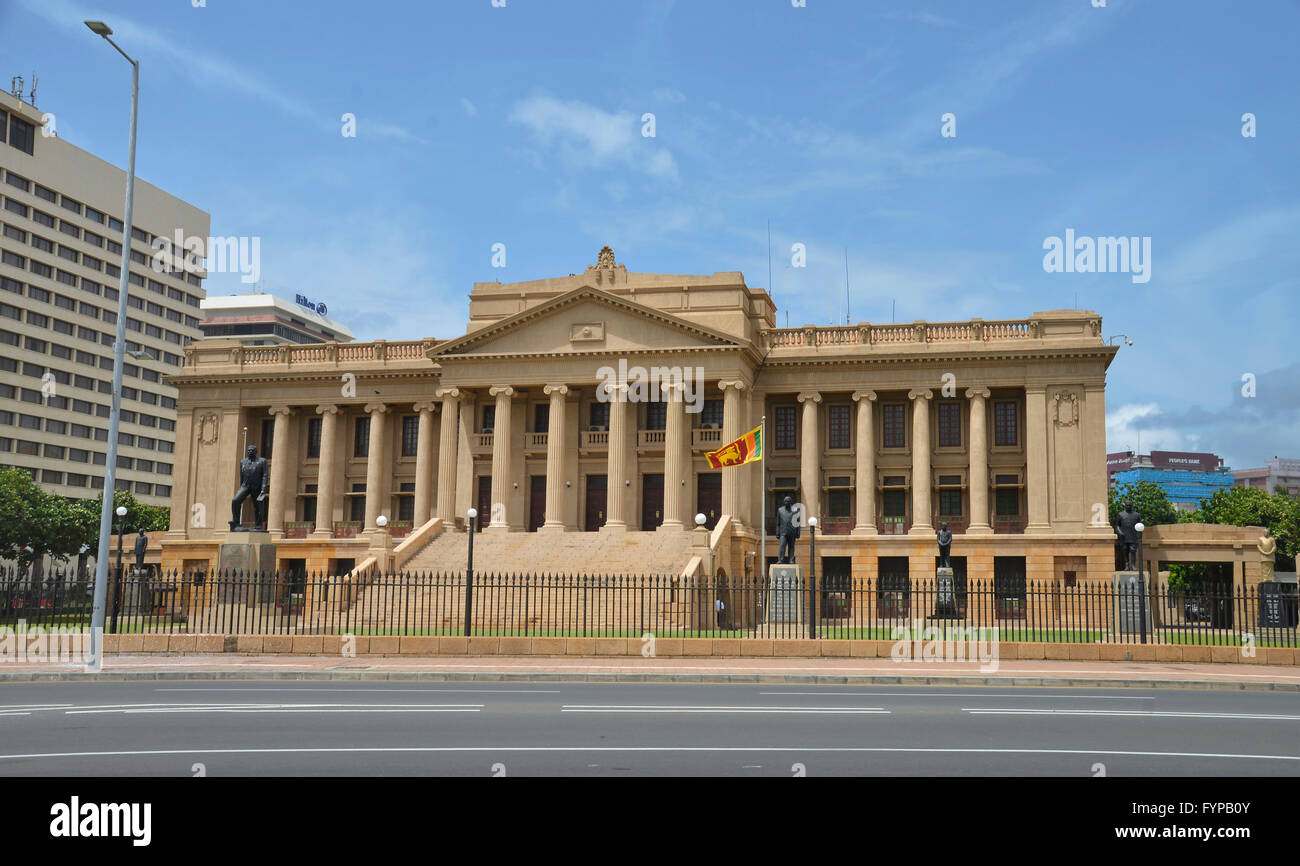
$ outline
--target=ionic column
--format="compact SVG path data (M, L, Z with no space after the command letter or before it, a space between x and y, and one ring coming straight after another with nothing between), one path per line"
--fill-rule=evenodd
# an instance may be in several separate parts
M276 540L283 536L285 510L287 502L293 501L289 488L291 475L291 462L288 458L290 417L294 412L289 406L280 405L270 407L269 413L274 419L267 513L267 530Z
M797 400L803 404L801 455L801 494L805 520L810 517L823 517L820 513L820 459L822 448L819 430L819 405L823 397L817 392L802 392L797 395Z
M971 535L991 535L993 531L989 523L989 489L987 423L987 400L990 396L990 391L983 387L967 389L966 396L970 401L969 482L971 519L966 534Z
M931 522L931 449L929 403L934 393L927 389L909 391L909 397L912 401L913 421L912 453L913 459L912 475L913 503L912 525L909 534L918 535L930 535L934 532Z
M433 493L433 448L434 444L433 413L436 407L435 403L425 401L416 403L413 408L419 414L417 443L416 478L413 521L413 530L423 525L430 519Z
M386 473L390 471L386 457L387 436L386 431L386 421L389 410L387 405L380 403L372 403L365 406L363 410L370 414L369 447L367 461L367 477L365 505L365 532L375 532L378 528L376 520L381 513L384 502L383 490Z
M724 407L723 438L724 442L731 442L748 432L741 427L744 420L741 416L743 394L747 386L742 380L719 381L719 389L724 393ZM731 516L733 522L738 529L743 529L744 514L741 490L741 468L722 469L722 514Z
M606 507L607 519L601 530L626 531L627 527L625 502L626 498L624 482L627 478L626 461L628 426L627 384L609 384L602 386L609 405L609 418Z
M441 401L437 507L436 514L448 529L454 528L456 515L457 440L459 418L460 390L456 388L441 388L434 393Z
M875 494L876 474L875 464L874 403L878 396L873 390L853 392L852 397L857 403L856 467L855 486L857 514L853 531L853 535L877 535Z
M687 522L685 487L683 483L687 473L688 448L685 439L687 429L683 388L678 382L661 388L668 396L665 438L664 506L664 519L661 529L682 529L694 524Z
M564 478L566 399L570 389L565 385L547 385L542 390L550 398L547 443L547 497L545 505L545 520L542 528L551 531L564 531L563 508L565 495Z
M316 406L315 411L322 416L320 455L318 465L316 518L316 528L311 535L316 538L331 538L333 534L333 516L338 492L335 484L339 466L338 450L339 442L340 408L336 405L325 404Z
M1039 385L1026 387L1026 480L1028 515L1025 533L1050 531L1050 523L1048 515L1047 478L1047 423L1046 386Z
M510 498L510 473L512 454L511 446L512 430L512 404L511 399L515 392L513 387L505 385L491 387L489 393L496 398L493 433L492 497L490 521L488 528L503 532L508 530L507 511Z

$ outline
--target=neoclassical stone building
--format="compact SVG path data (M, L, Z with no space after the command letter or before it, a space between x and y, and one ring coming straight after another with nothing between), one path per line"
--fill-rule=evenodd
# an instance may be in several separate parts
M779 499L789 494L820 520L817 570L828 579L933 577L939 522L954 530L953 563L969 577L1108 582L1114 569L1113 532L1106 523L1105 375L1116 349L1105 344L1098 314L1074 310L1040 312L1023 319L778 328L772 298L733 271L707 276L629 273L606 247L596 264L578 275L508 284L475 283L466 334L452 339L264 347L211 339L190 344L183 369L170 379L179 389L176 476L163 567L212 568L223 540L244 443L257 445L270 460L269 529L282 567L339 572L370 562L391 567L461 568L463 561L439 561L438 545L464 531L469 507L482 514L484 550L498 550L498 569L528 570L583 532L586 552L606 571L634 573L648 566L633 535L654 532L667 556L687 555L695 514L706 515L713 566L730 574L754 571L759 538L760 484L766 484L769 523ZM767 416L767 462L711 471L703 454L755 427ZM672 382L655 393L610 385L610 370L663 372Z

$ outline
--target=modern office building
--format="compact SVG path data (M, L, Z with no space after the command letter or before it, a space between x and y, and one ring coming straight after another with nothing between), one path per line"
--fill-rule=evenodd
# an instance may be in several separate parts
M122 244L125 171L57 137L42 134L42 113L16 96L0 93L0 340L0 464L27 469L45 488L72 498L92 498L102 486L110 406ZM122 391L117 483L146 504L167 505L174 486L177 389L164 379L182 367L186 344L199 337L204 271L184 269L182 261L170 256L155 270L154 236L173 238L176 232L208 242L209 214L137 178L130 255L126 358Z
M1196 511L1201 500L1210 497L1218 490L1233 487L1234 475L1224 464L1223 459L1212 453L1154 451L1146 455L1128 451L1107 454L1107 470L1111 487L1147 481L1159 485L1177 509L1188 511Z
M940 522L953 530L952 560L960 575L998 578L1008 594L1023 593L1026 579L1069 585L1086 580L1110 583L1115 567L1114 532L1106 522L1105 377L1117 349L1106 345L1097 313L1062 309L1018 319L778 328L774 301L735 272L695 275L629 272L607 247L584 273L518 283L478 282L470 295L468 328L457 338L249 348L232 339L196 341L175 380L181 393L172 528L163 542L163 568L212 569L227 539L237 466L247 442L269 457L269 528L281 569L344 572L377 556L390 568L462 568L467 509L475 507L486 527L478 553L484 568L679 574L689 558L696 515L703 515L713 562L728 576L757 573L761 524L768 521L767 556L777 555L771 524L777 504L788 494L818 520L818 573L830 580L934 578ZM704 455L759 425L766 416L767 463L715 471ZM797 555L808 556L807 531Z
M334 342L351 342L355 337L347 327L325 316L326 304L313 302L300 295L292 302L271 294L255 292L246 294L208 297L200 303L203 314L200 326L204 337L233 338L248 346Z
M1235 486L1257 487L1272 493L1280 486L1286 489L1290 496L1300 496L1300 459L1281 458L1275 457L1265 462L1265 467L1237 470L1234 474Z

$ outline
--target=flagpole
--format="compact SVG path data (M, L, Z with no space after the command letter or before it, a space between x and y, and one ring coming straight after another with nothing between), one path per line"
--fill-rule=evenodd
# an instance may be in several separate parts
M761 418L761 432L762 440L760 486L761 500L760 529L760 557L759 568L760 582L766 575L765 531L766 517L766 477L765 473L766 443L765 414Z

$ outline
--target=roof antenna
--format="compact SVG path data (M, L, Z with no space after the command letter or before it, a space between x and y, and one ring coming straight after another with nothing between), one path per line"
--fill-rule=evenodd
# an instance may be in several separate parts
M895 322L896 303L896 299L891 299L891 323Z
M34 107L36 107L36 90L38 82L38 79L34 71L33 74L31 88L29 93L30 99L30 104Z
M850 284L849 269L847 247L845 247L845 303L846 307L845 320L846 327L850 322L851 311L850 296Z

